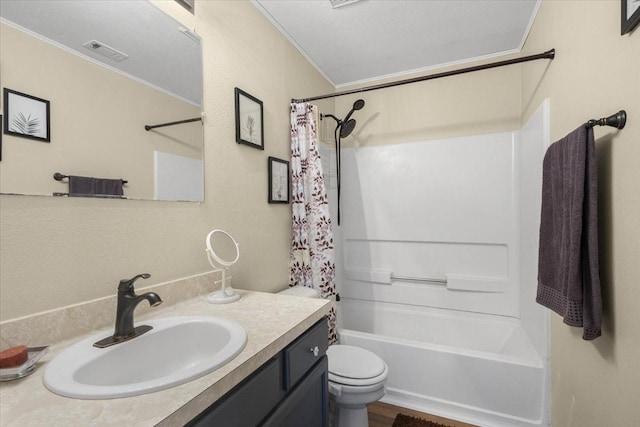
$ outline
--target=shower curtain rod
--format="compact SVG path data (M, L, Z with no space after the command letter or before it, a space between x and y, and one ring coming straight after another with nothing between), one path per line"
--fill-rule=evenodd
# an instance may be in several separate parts
M483 70L530 61L541 59L549 59L553 60L555 56L555 48L543 53L507 60L450 71L438 73L420 77L413 78L387 83L381 84L355 89L307 98L299 99L292 99L291 103L300 103L335 97L357 93L381 89L430 80Z
M146 125L144 126L146 131L152 130L153 129L162 127L178 125L179 124L189 123L197 121L202 121L202 117L197 117L199 118L195 118L177 121L164 123L155 125Z

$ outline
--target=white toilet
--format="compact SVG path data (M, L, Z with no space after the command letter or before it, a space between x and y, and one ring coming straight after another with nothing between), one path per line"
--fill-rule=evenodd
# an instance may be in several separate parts
M382 359L370 351L355 346L335 344L329 347L327 351L329 378L329 392L334 397L337 409L337 427L368 427L367 406L383 397L385 393L385 385L388 374L388 367ZM293 286L279 293L283 294L314 298L319 298L318 291L307 287Z

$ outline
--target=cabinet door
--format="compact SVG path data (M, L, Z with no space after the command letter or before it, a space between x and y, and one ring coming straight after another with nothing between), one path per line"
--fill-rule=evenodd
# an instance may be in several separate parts
M197 417L188 423L186 427L208 427L212 426L229 427L246 427L257 426L273 408L283 398L285 393L282 387L282 361L279 354L264 365L250 377L241 383Z
M317 363L290 393L271 415L266 419L262 425L264 427L328 427L328 362L326 356L322 356Z

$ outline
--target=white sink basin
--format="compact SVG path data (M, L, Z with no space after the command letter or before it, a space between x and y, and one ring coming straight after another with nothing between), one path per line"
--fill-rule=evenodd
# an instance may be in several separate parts
M246 331L238 322L212 317L173 317L140 322L153 327L151 331L128 341L105 348L93 348L93 343L113 333L113 331L106 331L76 343L65 350L47 364L43 379L44 385L53 392L64 396L83 399L103 399L133 396L165 389L187 382L211 372L227 363L242 351L247 341Z

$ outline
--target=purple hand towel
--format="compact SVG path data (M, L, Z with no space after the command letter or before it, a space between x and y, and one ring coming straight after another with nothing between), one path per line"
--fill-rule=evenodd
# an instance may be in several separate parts
M551 145L545 155L543 163L542 202L540 233L537 302L559 314L567 325L583 328L583 340L593 340L601 335L602 305L598 258L597 197L597 170L593 129L583 125L565 137Z

